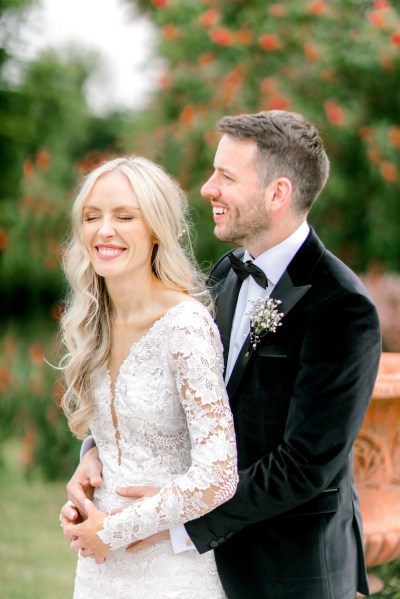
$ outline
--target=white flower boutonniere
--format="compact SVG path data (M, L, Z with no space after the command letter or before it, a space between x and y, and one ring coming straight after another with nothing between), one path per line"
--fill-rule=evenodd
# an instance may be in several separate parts
M250 320L250 333L251 349L245 356L249 356L251 351L255 350L262 337L269 332L276 332L277 327L282 325L281 320L285 315L277 310L282 301L269 298L257 298L259 299L249 301L251 308L246 314Z

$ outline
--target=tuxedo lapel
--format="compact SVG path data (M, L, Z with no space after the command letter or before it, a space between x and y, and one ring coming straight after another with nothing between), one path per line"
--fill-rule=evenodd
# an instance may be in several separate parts
M279 311L283 313L282 326L285 324L285 317L304 296L311 287L310 280L311 276L325 249L319 240L312 228L310 228L310 234L302 246L292 260L287 269L277 283L270 297L274 299L278 299L282 302L279 306ZM236 391L243 377L250 358L250 335L248 335L239 354L227 385L228 394L231 399Z
M216 322L219 330L224 350L224 363L226 367L229 349L231 330L239 292L240 291L241 283L233 270L230 270L226 278L222 288L216 300L217 310Z
M282 322L284 327L284 318L289 312L300 300L311 287L311 285L307 285L295 287L292 282L290 276L286 270L275 287L270 297L275 299L279 299L282 302L277 309L284 314ZM239 354L227 385L228 396L232 398L243 376L250 357L250 335L248 335Z

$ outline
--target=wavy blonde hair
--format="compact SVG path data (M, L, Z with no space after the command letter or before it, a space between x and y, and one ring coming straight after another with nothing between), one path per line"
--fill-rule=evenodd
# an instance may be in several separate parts
M94 405L91 384L92 373L107 362L110 350L111 334L111 304L104 279L96 274L92 266L81 236L84 205L96 182L102 175L114 171L122 172L129 181L135 194L145 222L157 241L152 255L152 268L156 277L170 288L186 293L202 302L212 311L212 298L205 285L205 278L196 267L190 242L188 222L186 218L187 202L185 195L175 180L166 173L161 167L142 157L133 156L117 158L106 162L91 172L84 180L72 208L72 234L64 255L63 266L70 288L61 322L62 340L67 350L59 366L64 372L66 391L61 403L71 430L78 438L82 438L89 432L89 423ZM182 235L189 236L184 248L181 243Z

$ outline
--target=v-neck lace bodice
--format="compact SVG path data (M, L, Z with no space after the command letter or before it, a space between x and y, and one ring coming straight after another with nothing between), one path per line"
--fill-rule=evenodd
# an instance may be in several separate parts
M106 368L99 370L93 378L95 401L95 409L91 424L91 431L95 439L103 466L103 484L95 493L95 500L101 510L108 511L126 504L127 500L116 495L115 487L134 485L153 485L161 489L154 497L134 502L121 512L106 518L104 528L98 535L118 554L118 549L154 533L198 517L227 500L234 491L237 480L236 463L236 450L232 420L222 376L223 365L221 344L216 326L207 310L196 302L189 300L179 304L162 316L141 339L134 343L121 366L115 382L113 402L118 424L118 444L111 411L111 380ZM218 580L219 591L209 595L210 599L224 596ZM137 560L149 560L149 554L139 552ZM158 594L134 595L155 598ZM200 568L199 573L200 579L206 574ZM181 597L180 593L164 596ZM125 557L135 555L123 552ZM124 598L132 595L120 594Z

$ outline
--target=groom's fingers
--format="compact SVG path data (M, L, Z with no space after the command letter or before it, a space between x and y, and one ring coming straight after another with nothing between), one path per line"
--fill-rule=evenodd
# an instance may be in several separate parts
M119 488L116 489L116 493L124 497L134 498L151 497L159 492L159 487L150 486L131 486Z
M150 547L155 544L170 538L169 531L165 529L165 531L160 532L150 536L147 538L137 542L133 543L126 548L126 551L132 553L137 552Z

